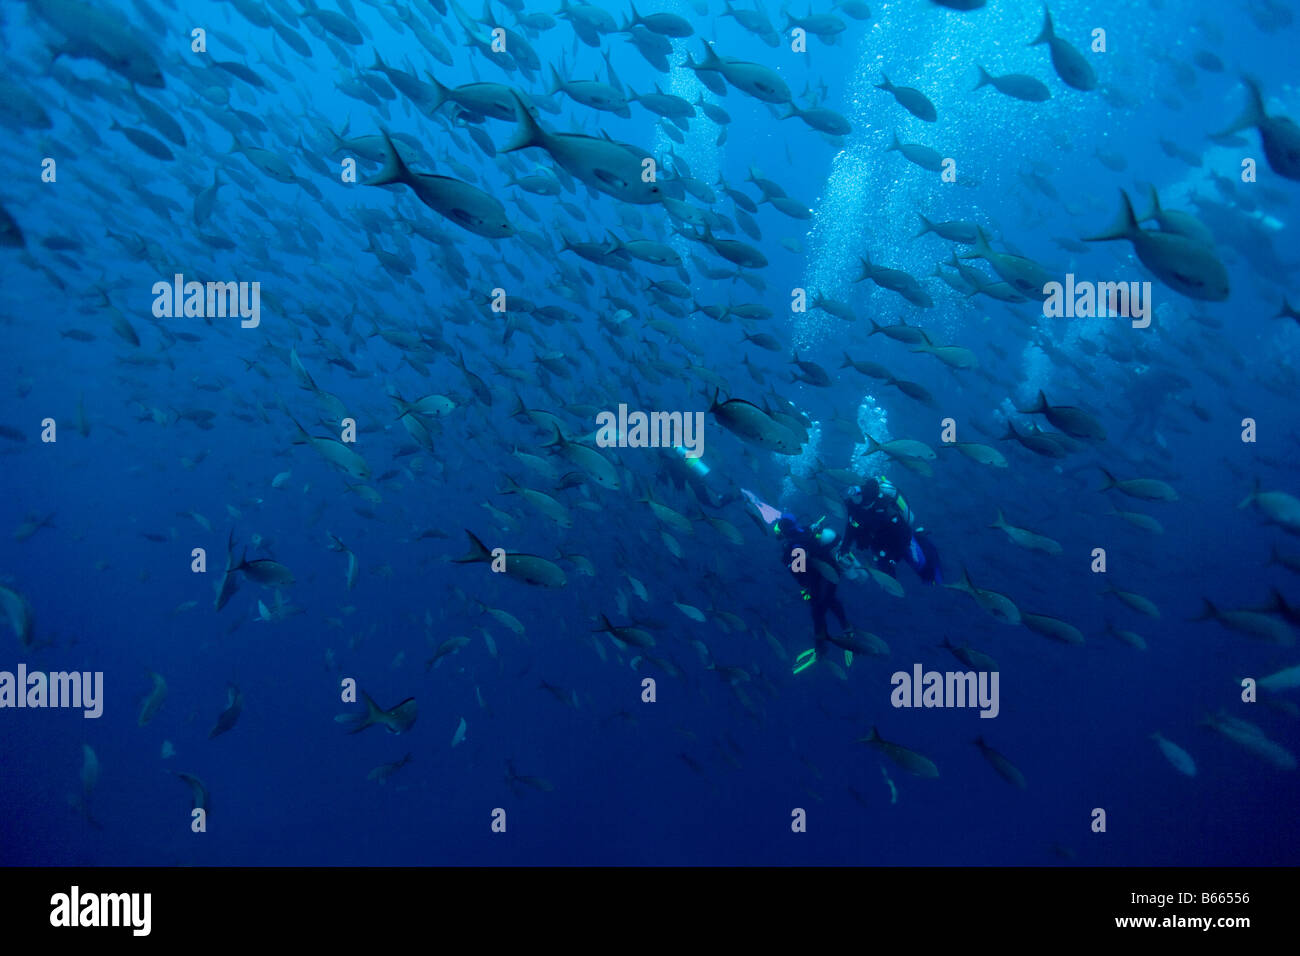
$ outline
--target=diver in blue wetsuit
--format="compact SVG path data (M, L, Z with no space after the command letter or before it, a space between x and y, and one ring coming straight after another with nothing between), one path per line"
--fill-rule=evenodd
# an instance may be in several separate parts
M770 527L782 542L782 563L791 571L799 585L802 599L807 603L813 619L815 646L798 655L793 672L798 673L814 663L830 638L827 629L827 612L835 615L843 632L851 632L846 613L837 595L838 570L835 547L836 535L831 529L820 527L821 520L806 529L794 517L760 501L753 493L742 489L742 494L758 511L764 524Z
M828 611L836 616L843 631L849 628L846 614L837 594L837 580L827 577L822 567L835 574L835 533L829 529L804 529L791 514L785 513L777 520L775 529L784 549L782 559L800 585L801 595L812 613L816 646L819 650L827 636L826 618ZM802 549L802 555L797 553L797 549Z
M885 476L876 476L862 486L853 486L845 493L846 525L837 553L841 564L853 562L852 553L855 548L861 549L873 567L895 578L899 561L910 565L925 583L943 583L939 553L922 528L916 526L915 518L903 497Z

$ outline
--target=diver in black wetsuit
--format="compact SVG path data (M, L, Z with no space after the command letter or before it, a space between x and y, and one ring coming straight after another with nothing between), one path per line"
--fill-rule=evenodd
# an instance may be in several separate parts
M849 629L846 613L836 593L837 583L823 573L817 564L822 563L829 569L835 569L834 532L829 529L804 529L791 514L785 513L775 523L775 530L782 543L783 551L782 559L800 585L802 599L808 603L813 618L815 650L821 650L827 637L826 615L828 611L835 615L844 631ZM796 549L802 549L802 554L796 554Z
M873 567L896 578L897 564L902 561L911 566L926 583L942 583L942 573L937 550L922 528L916 527L914 517L903 498L891 482L883 476L877 476L862 486L852 486L845 494L846 526L837 552L841 563L851 562L853 549L861 548Z

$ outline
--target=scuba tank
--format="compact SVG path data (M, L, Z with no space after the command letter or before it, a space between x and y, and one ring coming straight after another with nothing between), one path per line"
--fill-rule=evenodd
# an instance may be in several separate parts
M683 465L688 471L701 480L705 479L710 473L710 468L704 463L702 455L695 457L689 456L684 446L673 446L673 450L683 461Z

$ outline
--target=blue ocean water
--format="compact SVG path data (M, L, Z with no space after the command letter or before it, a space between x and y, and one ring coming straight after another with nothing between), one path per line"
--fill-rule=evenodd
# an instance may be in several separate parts
M1054 29L1097 73L1093 90L1070 88L1052 65L1039 4L996 0L966 13L919 0L829 6L801 50L774 2L757 32L719 0L635 5L689 22L691 37L623 33L630 5L231 2L38 3L2 5L6 181L0 203L15 224L0 255L4 302L0 670L102 672L103 710L0 708L0 862L19 865L761 864L1278 865L1298 862L1295 689L1262 689L1247 703L1240 682L1300 664L1291 631L1300 525L1283 496L1240 509L1253 490L1296 492L1296 323L1275 315L1297 301L1296 184L1270 164L1254 127L1212 140L1243 112L1253 76L1271 117L1300 115L1289 63L1297 31L1287 4L1054 4ZM1079 630L1078 645L988 615L970 595L899 570L900 598L867 579L839 582L851 623L888 643L889 655L847 658L837 647L796 675L813 626L779 542L737 492L841 531L846 475L889 475L940 552L948 585L962 577ZM933 273L966 245L918 233L919 216L982 226L996 250L1032 259L1056 281L1151 282L1149 327L1119 317L1046 318L1041 303L962 293ZM526 93L545 131L607 136L654 160L667 202L623 203L605 166L586 182L552 149L503 150L519 123L482 114L470 92L423 104L380 79L375 54L424 93L483 81ZM704 413L704 476L685 477L671 448L599 447L620 487L608 488L518 405L555 414L566 439L596 447L597 409ZM996 659L1000 710L893 707L895 672L967 670L940 645L945 639ZM1149 186L1211 231L1214 244L1164 245L1164 275L1139 262L1129 241L1078 243L1111 227L1124 189L1141 215ZM502 204L514 234L491 239L462 227L485 200L460 190L440 215L405 185L377 189L383 130L417 173L467 179ZM697 109L683 130L633 101L625 118L552 91L558 75L720 105L730 117L720 126ZM155 314L156 284L186 280L260 283L259 318ZM747 443L711 411L716 395L778 410L788 401L809 433L795 456ZM799 107L835 110L852 131L832 137L739 89L753 66L699 78L707 40L718 54L777 73ZM1062 434L1032 408L1040 389L1052 405L1083 407L1106 436L1049 438L1051 458L1006 439L1007 425ZM492 548L540 556L564 571L563 588L536 587L470 562L467 529ZM404 733L345 731L345 680L387 709L413 696L419 717ZM978 368L957 368L874 329L904 322L974 355ZM236 570L237 592L216 607L231 537L235 559L279 561L294 581L276 588ZM1179 294L1167 280L1183 264L1204 279L1206 258L1225 267L1231 293L1218 302ZM718 179L756 203L773 180L809 218L759 204L752 235ZM978 70L1036 77L1051 98L1031 103L976 84ZM859 277L861 258L914 276L930 307ZM681 269L614 252L609 238L658 240L682 258ZM1173 487L1174 502L1103 491L1104 472ZM952 182L888 149L894 137L954 160ZM923 121L877 86L883 75L928 97L938 119ZM1060 554L1024 548L991 526L997 514L1060 544ZM863 741L873 729L937 767L929 778ZM864 435L936 448L932 462L869 453ZM997 448L1006 468L942 447L946 418L960 440ZM747 242L768 264L741 268L699 238ZM846 354L923 388L922 399L842 365ZM652 634L654 647L626 646L598 630L601 616ZM348 417L368 476L334 467ZM799 291L848 304L855 318L791 309ZM403 413L391 396L450 398L447 414ZM1158 731L1192 757L1195 775L1179 772L1150 737ZM829 387L792 380L794 353L829 372ZM976 736L1020 769L1023 789L995 773ZM1201 616L1207 598L1222 612L1264 608L1232 629ZM540 169L560 185L555 197L507 184ZM166 680L162 707L141 723L152 671ZM231 729L210 737L234 686L243 704ZM1203 725L1210 714L1254 725L1232 739ZM1104 591L1139 593L1159 610L1152 618ZM206 812L196 833L191 784L201 781ZM1115 509L1154 517L1158 533L1112 514ZM563 246L602 243L594 264ZM1144 650L1115 638L1108 626L1142 635ZM510 493L512 480L559 503Z

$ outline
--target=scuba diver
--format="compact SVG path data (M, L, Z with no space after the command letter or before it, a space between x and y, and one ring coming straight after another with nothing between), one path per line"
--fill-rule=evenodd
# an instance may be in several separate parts
M689 487L698 502L720 509L740 497L731 490L717 491L712 486L715 482L710 478L711 470L705 463L702 455L694 458L688 456L684 447L674 446L671 454L662 461L669 481L679 490Z
M937 550L922 528L915 526L915 517L893 484L883 476L875 476L864 485L851 487L845 492L846 526L836 554L839 563L850 567L857 562L852 550L862 548L874 568L895 577L898 563L902 561L912 567L924 582L943 584L942 571Z
M815 646L798 655L794 668L796 674L813 664L827 641L837 643L828 633L826 618L828 612L834 614L846 635L852 631L842 604L836 594L838 577L834 530L820 527L824 519L820 519L808 528L804 528L795 517L762 502L751 492L742 489L742 493L759 512L764 521L782 541L782 561L795 577L803 600L808 603L813 619ZM834 576L828 576L822 568Z

